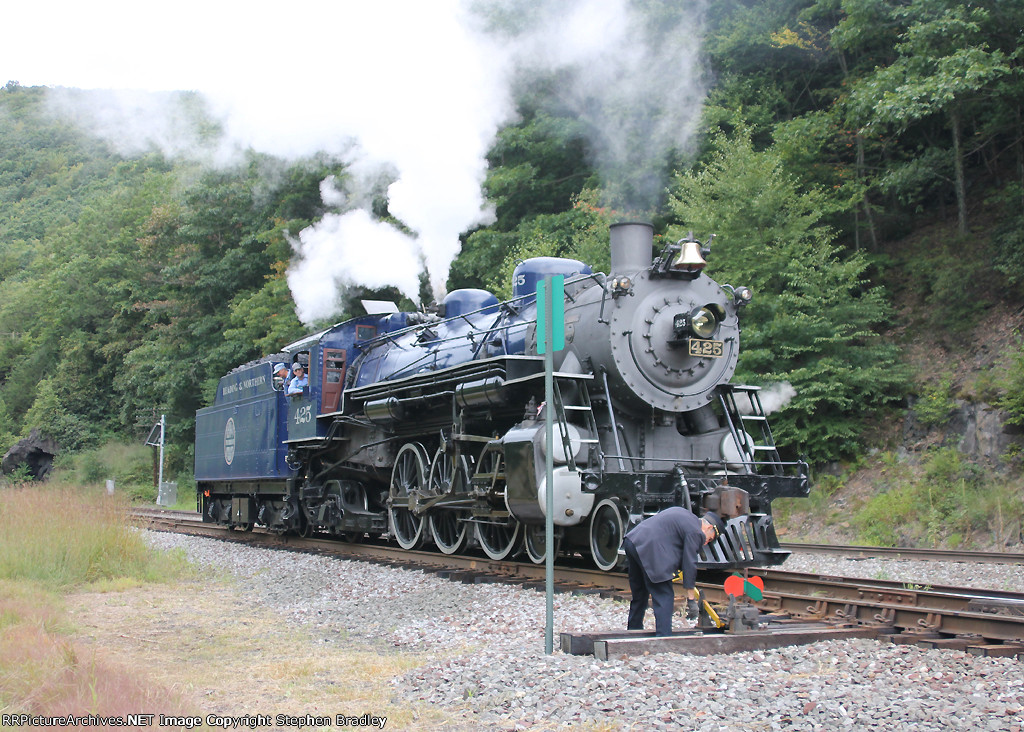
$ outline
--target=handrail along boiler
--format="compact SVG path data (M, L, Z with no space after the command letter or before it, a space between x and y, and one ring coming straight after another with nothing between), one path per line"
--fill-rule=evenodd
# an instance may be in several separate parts
M713 508L726 519L726 532L702 550L698 566L716 568L773 565L785 560L772 523L771 503L776 497L808 495L807 465L780 460L756 387L729 384L739 356L739 312L750 301L749 289L718 284L703 272L708 249L690 237L655 253L652 226L638 222L611 226L611 272L606 276L573 259L531 258L515 268L513 299L503 302L484 290L466 289L449 293L436 313L398 312L360 316L291 344L281 353L237 368L221 379L214 404L197 412L196 463L198 506L205 520L245 529L260 525L279 532L325 533L353 540L382 535L409 549L429 544L448 554L478 549L497 561L524 550L533 562L544 562L546 491L553 491L556 554L582 554L607 571L618 564L623 535L640 520L670 506L683 506L697 513ZM544 404L544 360L537 353L536 283L549 275L565 276L565 349L555 354L554 404ZM311 386L300 396L286 397L270 372L274 360L303 363ZM544 421L549 408L556 426L552 486L546 485Z

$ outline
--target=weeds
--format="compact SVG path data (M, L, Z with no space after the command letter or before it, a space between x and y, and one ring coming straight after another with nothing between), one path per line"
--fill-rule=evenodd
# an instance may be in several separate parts
M128 577L142 582L158 580L166 575L179 573L185 566L181 560L152 551L127 522L126 502L122 499L65 487L35 486L0 490L0 578L31 580L53 590L64 590L87 583Z
M157 496L155 485L154 456L152 448L137 444L133 445L111 442L94 448L59 457L55 465L54 479L78 485L103 485L109 480L114 481L117 492L126 495L131 502L155 503ZM193 477L189 473L179 476L179 485L190 485ZM171 480L170 474L165 472L164 480Z
M812 485L809 498L778 499L772 503L778 525L823 526L832 537L826 540L880 546L942 546L960 548L1015 544L1024 538L1024 492L1021 478L979 467L954 448L942 448L927 453L918 465L901 458L894 452L877 452L866 467L876 476L860 481L849 490L850 474L845 472L841 476L819 475Z
M848 473L838 476L827 474L821 474L814 482L806 498L786 498L776 499L772 504L772 511L778 524L785 525L789 517L796 513L808 513L819 515L827 513L834 497L845 485Z
M1024 513L1024 504L1018 490L997 477L988 475L975 465L965 460L962 454L950 447L930 453L921 473L895 480L888 491L875 495L855 514L854 519L862 543L881 546L916 545L938 546L945 543L958 547L970 542L973 533L991 530L999 543L1019 530Z
M1017 425L1024 425L1024 344L1020 344L1005 372L1004 390L1001 397L996 404L1007 413L1006 424Z
M166 690L152 684L138 672L101 659L69 637L59 597L37 587L32 588L26 583L0 582L0 708L11 712L37 714L80 714L119 715L136 713L144 709L159 709L168 713L184 710L180 702Z
M938 383L925 385L919 398L914 404L914 411L919 421L924 425L930 427L936 427L944 425L948 422L956 406L953 396L952 374L947 373L940 377Z
M808 496L809 508L812 510L818 510L823 508L829 504L835 495L845 484L845 477L825 474L821 476Z

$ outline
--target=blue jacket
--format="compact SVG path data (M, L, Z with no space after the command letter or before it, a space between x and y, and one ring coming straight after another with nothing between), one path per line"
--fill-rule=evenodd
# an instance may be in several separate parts
M303 389L309 385L308 377L304 375L301 377L294 377L288 383L286 390L286 395L297 395L303 393Z
M677 571L682 571L682 583L684 588L691 589L695 586L697 570L697 557L705 542L705 536L701 528L701 520L689 510L677 506L666 509L644 520L625 535L635 547L645 573L651 582L670 581Z

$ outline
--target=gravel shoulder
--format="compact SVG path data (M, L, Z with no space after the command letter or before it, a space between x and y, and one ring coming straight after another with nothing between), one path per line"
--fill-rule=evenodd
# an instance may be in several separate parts
M773 730L880 729L932 730L965 729L1024 731L1024 663L1013 659L997 659L858 640L715 657L663 654L606 661L543 652L544 594L503 585L462 585L422 573L358 562L259 549L208 539L148 532L154 546L181 549L216 582L77 597L74 616L84 636L151 672L155 680L193 700L198 713L389 716L385 729ZM625 625L625 604L587 596L555 595L555 631L613 629ZM917 575L907 581L952 582Z
M98 656L139 671L153 686L161 687L193 715L235 717L261 714L276 720L279 714L291 717L384 716L390 719L386 729L458 729L447 726L455 717L444 712L392 701L391 679L425 663L427 657L413 652L398 652L309 625L283 619L275 608L252 603L252 598L231 581L153 585L111 593L82 593L69 598L69 615L76 629L76 642L89 644ZM163 709L146 709L139 712L161 714Z

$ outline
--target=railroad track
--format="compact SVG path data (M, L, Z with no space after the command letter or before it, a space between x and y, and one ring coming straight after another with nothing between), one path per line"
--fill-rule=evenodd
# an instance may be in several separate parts
M803 543L785 543L781 546L796 553L817 553L839 555L851 560L872 558L975 563L1024 564L1024 553L977 551L964 551L940 549L873 547L811 544Z
M857 579L790 572L774 569L752 569L746 575L762 577L765 587L762 600L755 605L762 619L778 638L800 635L804 642L824 637L883 637L894 642L966 650L979 655L1024 657L1024 595L1003 591L917 585L895 581ZM148 528L236 541L263 547L325 554L422 570L453 580L471 583L503 582L543 591L545 584L545 566L519 562L497 562L483 557L446 555L429 551L408 551L376 542L350 543L319 537L281 536L257 529L246 533L203 522L194 513L153 510L135 511L137 521ZM555 591L629 599L628 579L624 573L561 565L554 567ZM581 644L562 638L563 650L602 654L661 651L678 639L650 638L651 633L589 633ZM720 637L708 646L715 652L765 646L762 633L750 638L752 628L743 626L741 604L734 602L741 624L729 627L736 637L747 634L746 648L741 641L726 649ZM707 577L697 585L711 604L721 609L730 605L723 588L725 575ZM963 553L957 553L958 561L968 561Z

